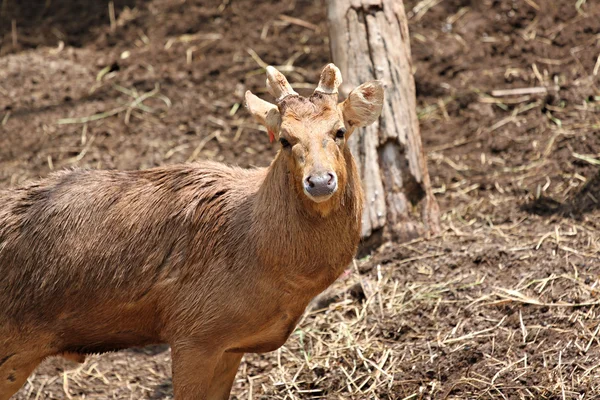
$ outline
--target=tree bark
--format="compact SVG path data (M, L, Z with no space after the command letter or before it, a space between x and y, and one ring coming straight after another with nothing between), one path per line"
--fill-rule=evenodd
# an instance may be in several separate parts
M426 161L422 146L416 108L416 100L407 20L402 0L327 0L327 8L333 61L341 70L344 82L340 90L342 96L347 96L350 90L364 82L375 79L383 80L385 87L385 100L382 114L378 122L355 133L349 143L361 173L365 195L365 209L363 215L363 238L376 237L404 241L429 233L439 233L439 208L432 192ZM420 207L420 217L417 211Z

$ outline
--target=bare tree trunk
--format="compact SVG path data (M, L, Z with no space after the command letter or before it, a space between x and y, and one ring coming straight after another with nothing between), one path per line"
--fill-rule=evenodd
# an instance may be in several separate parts
M333 62L340 68L344 81L341 91L342 96L347 96L350 89L368 80L379 79L385 83L385 103L379 123L374 124L353 135L350 145L362 176L366 203L363 218L363 238L382 235L398 240L408 240L428 232L439 233L439 208L432 192L425 156L422 147L416 109L415 86L413 77L408 28L404 7L401 0L328 0L328 16ZM420 217L414 213L420 207Z

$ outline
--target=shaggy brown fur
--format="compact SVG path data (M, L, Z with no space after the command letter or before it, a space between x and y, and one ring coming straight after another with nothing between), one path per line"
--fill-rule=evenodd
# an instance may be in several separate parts
M98 353L166 341L172 346L174 387L177 399L227 399L242 353L271 351L280 347L291 333L309 301L334 281L351 261L358 245L362 205L361 182L346 144L332 142L318 148L327 152L341 181L338 191L324 204L310 201L297 184L306 166L300 168L289 151L282 150L269 168L246 170L215 163L186 164L130 172L75 170L60 172L17 189L0 192L0 400L9 399L43 358L61 354L82 362L81 354ZM316 106L314 111L329 115L325 136L340 117L334 104L333 113ZM306 124L307 116L299 112L290 124ZM303 158L310 158L311 145L306 145ZM284 114L282 125L289 123Z

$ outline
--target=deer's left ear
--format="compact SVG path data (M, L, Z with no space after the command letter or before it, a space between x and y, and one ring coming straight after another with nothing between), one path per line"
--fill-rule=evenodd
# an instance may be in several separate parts
M371 81L363 84L354 89L340 106L344 119L345 124L348 129L352 129L366 126L371 124L378 119L382 111L384 95L383 84L379 81Z
M280 125L281 123L281 118L279 110L277 106L261 99L256 96L249 91L245 93L246 106L257 122L263 125L267 129L271 143L275 140L275 136L279 134Z

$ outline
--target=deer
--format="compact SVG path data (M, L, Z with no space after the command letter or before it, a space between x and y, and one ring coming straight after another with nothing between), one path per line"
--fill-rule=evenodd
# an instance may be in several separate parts
M317 88L309 98L295 92L283 74L272 66L266 67L266 87L277 103L270 103L247 91L245 95L247 111L266 129L272 143L277 138L281 146L269 167L248 169L207 161L163 166L133 171L75 169L55 172L45 178L0 191L0 400L6 400L18 391L42 360L57 355L82 363L87 355L155 344L168 344L171 349L173 390L176 399L228 400L243 354L275 351L287 341L311 300L333 283L351 263L359 245L363 202L361 179L347 142L356 129L376 122L382 110L384 89L381 81L366 82L351 91L343 102L338 102L338 88L343 81L339 69L331 63L323 68Z

